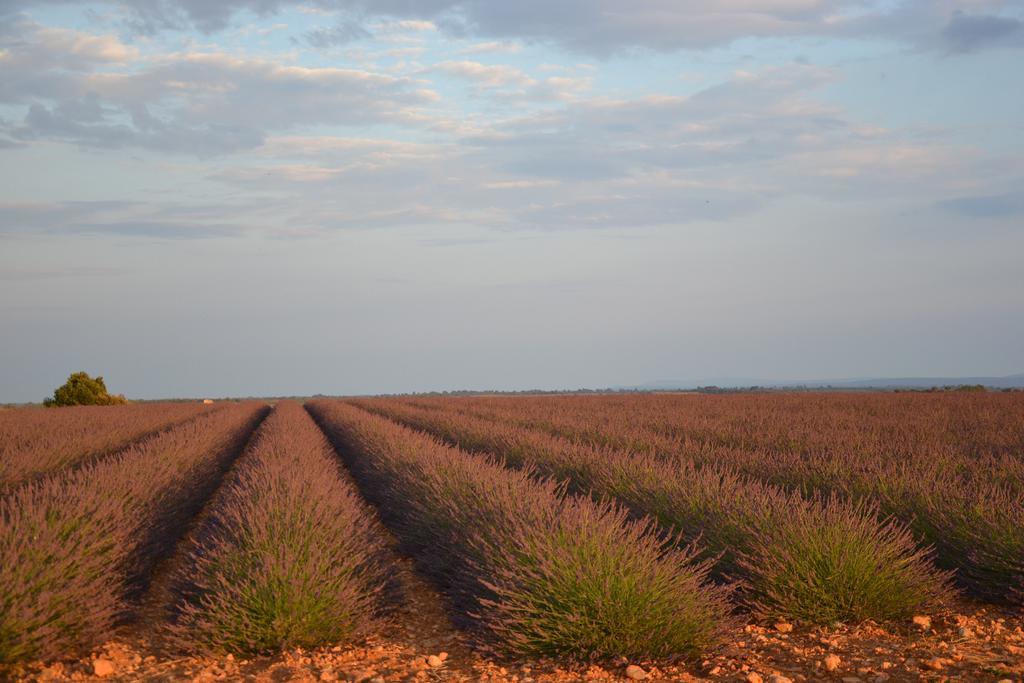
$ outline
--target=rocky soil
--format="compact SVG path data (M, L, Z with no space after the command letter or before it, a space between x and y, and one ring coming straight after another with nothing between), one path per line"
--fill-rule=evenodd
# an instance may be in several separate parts
M832 681L846 683L894 681L1024 681L1024 614L966 605L937 614L920 615L902 624L876 625L869 622L856 627L807 628L787 623L748 625L726 645L702 662L627 662L508 661L471 644L467 635L452 626L436 594L426 587L411 593L382 635L353 647L288 652L272 658L188 657L161 655L159 645L137 637L109 643L86 659L55 663L37 663L6 673L10 679L22 681L237 681L338 681L370 683L409 681L484 681L530 683L581 681L731 681L743 683L785 683L789 681ZM407 567L405 581L418 581Z

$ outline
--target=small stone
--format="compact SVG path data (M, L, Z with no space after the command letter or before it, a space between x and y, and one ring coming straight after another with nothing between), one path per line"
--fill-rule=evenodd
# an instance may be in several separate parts
M970 628L966 627L960 627L958 630L959 637L965 639L969 639L974 637L974 633Z
M436 655L429 655L427 658L427 664L432 668L437 668L443 666L444 660L440 657Z
M834 654L829 654L823 659L823 664L826 670L830 672L836 671L839 667L841 663L840 657Z
M101 678L113 675L115 672L114 664L110 661L105 659L97 659L92 662L94 675Z
M785 622L780 622L775 624L775 628L778 632L783 633L787 633L792 632L793 628L792 624Z
M61 680L63 677L63 666L59 663L49 667L43 668L39 676L39 681L52 681Z
M644 680L648 677L646 671L637 665L630 665L626 667L625 672L626 677L632 680Z
M857 677L849 676L851 677L844 677L841 679L842 683L863 683L861 678Z
M746 683L763 683L763 679L758 673L754 672L749 672L746 677Z
M917 615L912 618L912 623L917 626L920 630L925 631L930 630L931 626L931 620L929 616Z
M327 682L332 682L338 680L338 676L333 670L329 669L325 669L320 673L319 680Z
M884 683L890 680L890 675L883 673L879 673L873 678L873 683Z
M791 679L782 675L778 674L772 674L769 679L769 683L793 683Z
M368 683L386 683L385 678L382 676L378 675L370 679Z
M441 661L445 661L449 658L449 654L443 651L438 654L438 656ZM523 670L528 672L529 668L524 666Z
M930 669L938 671L944 668L945 664L944 660L940 658L936 657L929 660L924 664Z

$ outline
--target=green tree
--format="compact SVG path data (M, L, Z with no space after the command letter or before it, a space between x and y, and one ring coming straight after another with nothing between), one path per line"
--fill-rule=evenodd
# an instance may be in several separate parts
M128 403L123 395L113 395L109 394L102 377L91 378L86 372L78 372L70 375L66 383L54 391L53 397L44 400L44 406L53 407L79 405L116 405Z

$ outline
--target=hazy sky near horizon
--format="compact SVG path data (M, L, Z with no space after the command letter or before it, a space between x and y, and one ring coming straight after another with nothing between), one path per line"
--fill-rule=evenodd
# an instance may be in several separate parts
M40 400L77 369L105 376L111 389L135 397L372 393L427 390L601 387L663 379L998 375L1024 371L1024 2L999 0L313 0L148 0L136 1L0 0L0 401Z

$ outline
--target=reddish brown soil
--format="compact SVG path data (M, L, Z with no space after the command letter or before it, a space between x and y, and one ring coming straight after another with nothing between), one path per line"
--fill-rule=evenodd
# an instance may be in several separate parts
M627 664L641 665L650 681L732 681L737 682L832 681L848 683L883 681L1024 681L1024 613L973 606L929 615L930 627L912 622L880 626L869 623L857 627L805 628L786 625L750 625L703 662L605 662L594 664L544 660L507 660L472 645L469 637L450 624L441 598L404 563L399 573L405 599L383 634L354 647L289 652L276 657L251 659L153 656L154 649L143 639L127 637L122 641L109 643L91 657L77 661L48 664L36 663L8 673L14 681L95 681L96 660L108 662L113 671L105 681L358 681L369 683L408 681L516 681L520 683L627 680L625 673Z

